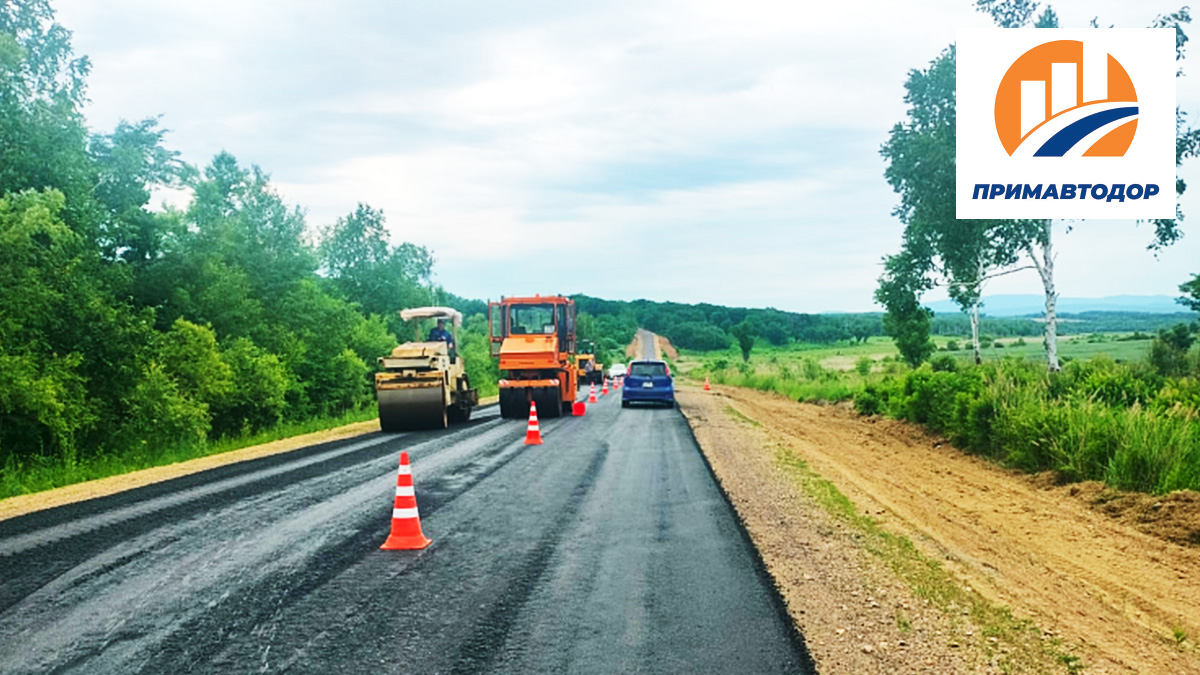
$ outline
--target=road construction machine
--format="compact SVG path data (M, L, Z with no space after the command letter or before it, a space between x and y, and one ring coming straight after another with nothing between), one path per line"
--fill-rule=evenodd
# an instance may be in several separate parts
M473 407L478 404L478 391L471 387L462 358L449 343L443 340L421 340L421 319L442 319L450 321L455 346L463 315L455 309L445 307L422 307L400 311L400 317L413 324L414 340L396 346L389 355L378 358L381 369L375 376L375 388L381 428L385 431L446 428L448 424L468 420Z
M489 337L492 357L499 359L499 400L502 418L524 418L529 414L530 402L535 403L540 417L557 417L570 410L576 395L578 375L573 359L576 351L575 303L564 296L535 296L529 297L502 297L499 302L489 302Z
M575 359L578 384L602 384L604 373L602 364L596 360L596 347L591 341L579 340L579 352Z

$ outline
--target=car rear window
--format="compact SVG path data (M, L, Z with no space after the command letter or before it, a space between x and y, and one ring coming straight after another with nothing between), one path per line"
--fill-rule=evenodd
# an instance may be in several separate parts
M629 370L628 375L633 376L647 377L652 376L666 376L665 364L659 363L633 363Z

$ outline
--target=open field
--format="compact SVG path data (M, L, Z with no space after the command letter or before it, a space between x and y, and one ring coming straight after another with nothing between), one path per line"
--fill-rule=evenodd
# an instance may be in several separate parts
M846 371L853 369L857 360L866 356L878 361L899 355L892 338L872 337L861 343L828 345L797 343L777 348L760 340L751 353L750 365L757 370L770 370L780 365L799 366L805 359L814 359L825 369ZM1059 336L1059 354L1062 359L1084 359L1104 355L1118 361L1136 361L1144 358L1149 348L1150 338L1134 340L1123 339L1128 333ZM1035 360L1045 358L1041 338L1004 338L994 341L1003 347L988 346L981 349L984 360L997 360L1016 357ZM678 360L685 373L689 368L709 360L723 358L734 365L742 361L740 353L734 347L726 352L697 352L683 349ZM963 359L971 359L970 340L935 336L933 340L940 354L944 353ZM957 351L944 351L949 342L958 343Z

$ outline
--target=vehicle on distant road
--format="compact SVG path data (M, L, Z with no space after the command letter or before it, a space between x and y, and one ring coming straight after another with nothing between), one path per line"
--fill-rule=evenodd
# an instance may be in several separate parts
M608 375L611 378L624 377L627 372L627 368L625 364L622 363L618 363L613 365L609 368Z
M666 363L660 360L643 359L633 361L629 364L622 389L622 407L629 407L634 403L643 402L664 404L670 407L675 407L675 395L672 378Z
M588 384L602 384L604 372L602 364L596 360L596 346L591 341L578 340L578 352L576 356L577 376L579 385Z

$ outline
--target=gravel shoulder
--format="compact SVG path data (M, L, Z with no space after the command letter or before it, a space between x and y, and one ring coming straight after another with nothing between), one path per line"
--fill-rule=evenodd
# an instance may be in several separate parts
M771 394L722 386L709 393L683 385L678 396L701 447L756 544L821 672L891 673L1038 672L1131 673L1200 673L1200 660L1192 642L1200 632L1200 551L1151 536L1094 510L1066 490L1041 487L1030 477L1014 474L964 454L915 427L890 420L861 417L843 408L802 404ZM794 460L830 482L878 527L910 542L977 602L963 609L929 600L936 595L903 580L886 554L873 551L870 539L818 503L788 464ZM1012 643L980 616L1009 616L1025 637Z

